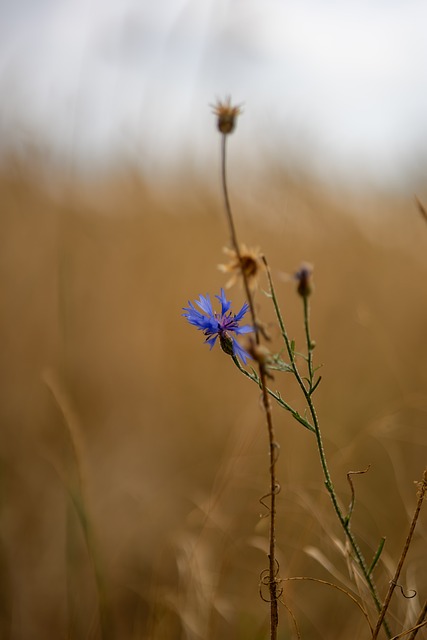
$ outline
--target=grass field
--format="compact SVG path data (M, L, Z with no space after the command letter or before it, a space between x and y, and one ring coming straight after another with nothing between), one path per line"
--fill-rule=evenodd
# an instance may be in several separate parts
M267 564L267 522L258 499L268 491L267 440L258 390L238 372L219 347L210 352L202 338L181 316L183 306L203 293L216 294L225 281L216 264L223 262L227 233L218 186L190 175L149 183L131 169L94 182L42 180L36 167L9 163L0 175L1 394L0 489L0 638L10 640L83 639L157 640L164 639L257 640L268 637L268 605L259 597L259 576ZM316 401L334 481L343 504L350 502L346 471L370 468L367 474L356 478L357 501L352 525L369 559L384 535L387 542L376 577L383 598L400 553L416 502L416 480L420 479L427 460L427 225L412 202L396 196L334 193L272 167L262 179L250 175L244 184L230 182L240 238L248 245L260 246L269 259L289 334L303 344L301 302L289 277L304 259L314 264L315 291L312 298L312 327L316 362L324 364ZM313 436L276 407L273 414L280 443L277 540L281 577L311 576L357 591L349 575L343 538L324 487ZM284 582L284 600L296 618L302 639L369 639L367 623L350 598L326 585L307 581ZM424 509L400 580L405 592L417 591L409 601L396 590L389 619L396 634L414 620L427 595L426 547L427 521ZM272 326L273 345L280 345L269 300L259 291L256 300L263 320ZM288 610L280 608L280 640L297 637ZM295 405L299 402L294 385L279 375L274 382ZM238 306L244 298L238 286L229 293Z

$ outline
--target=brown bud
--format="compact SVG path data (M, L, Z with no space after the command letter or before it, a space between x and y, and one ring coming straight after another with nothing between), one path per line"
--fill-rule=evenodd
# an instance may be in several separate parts
M293 275L298 284L297 287L297 291L300 296L304 298L308 297L312 293L313 289L312 278L313 269L312 265L307 263L303 263L298 271Z

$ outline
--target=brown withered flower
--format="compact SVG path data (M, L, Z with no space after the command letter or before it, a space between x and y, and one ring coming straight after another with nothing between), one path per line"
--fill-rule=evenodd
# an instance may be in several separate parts
M224 248L224 253L229 256L230 260L227 264L222 264L218 265L219 270L232 275L224 287L227 289L234 285L241 276L243 271L249 286L252 291L257 289L261 272L265 269L262 259L262 255L258 248L254 249L250 249L243 243L240 248L240 253L241 263L239 257L234 249Z
M236 119L242 112L241 105L231 106L231 97L229 96L223 101L217 100L216 105L211 105L213 108L213 112L217 117L217 129L223 134L230 134L235 129Z

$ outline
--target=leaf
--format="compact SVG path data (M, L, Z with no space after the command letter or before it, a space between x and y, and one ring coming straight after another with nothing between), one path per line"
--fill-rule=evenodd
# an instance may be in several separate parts
M283 360L280 356L279 354L276 354L271 357L269 362L268 364L268 368L274 370L286 372L293 372L293 369L291 365Z
M312 395L317 388L319 384L322 379L322 376L319 376L319 377L313 386L310 391L310 395Z
M383 550L386 539L385 537L381 538L381 539L371 564L368 570L368 574L370 577L374 569L380 558L381 554Z

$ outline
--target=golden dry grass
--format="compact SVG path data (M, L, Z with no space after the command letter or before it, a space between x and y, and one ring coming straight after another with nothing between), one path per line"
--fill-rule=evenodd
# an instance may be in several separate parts
M267 441L257 389L241 376L218 348L210 353L199 335L181 318L181 307L201 293L216 293L225 280L216 268L227 240L220 198L212 186L183 174L179 186L170 181L151 186L131 170L92 186L71 182L53 188L38 179L35 171L10 165L0 177L1 390L0 507L0 637L9 639L100 638L98 598L106 618L103 637L126 639L266 638L268 607L258 596L259 573L266 567L267 525L259 499L268 488ZM421 477L426 460L427 379L425 334L427 323L427 226L412 202L383 197L350 199L293 179L273 167L262 182L231 186L241 240L260 246L269 258L290 335L303 343L300 301L287 277L305 259L316 265L312 317L316 361L324 364L316 401L334 478L344 504L350 499L345 472L372 466L368 474L355 480L358 498L353 525L369 558L383 534L387 539L384 561L376 576L383 594L397 559L416 499L414 481ZM323 487L313 437L278 409L274 412L281 449L278 471L282 489L279 499L278 543L282 577L314 576L343 584L349 583L346 559L338 547L342 538ZM284 596L299 622L302 638L369 638L368 628L357 608L343 595L320 583L286 583ZM413 614L426 596L426 516L423 512L402 579L405 588L418 590L413 601L396 594L392 607L403 623L405 610ZM286 376L274 381L295 405L298 395ZM292 620L282 608L280 638L291 638ZM267 298L258 297L263 320L272 323L273 315ZM240 302L243 294L237 288L232 297ZM277 330L272 328L274 344L279 345Z

